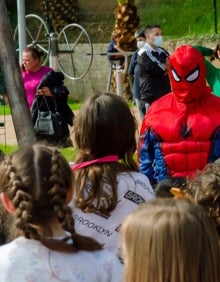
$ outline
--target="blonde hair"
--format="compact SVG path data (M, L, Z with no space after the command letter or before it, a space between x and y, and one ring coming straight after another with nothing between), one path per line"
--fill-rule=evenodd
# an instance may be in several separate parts
M216 231L214 225L203 208L190 203L187 199L165 199L159 198L147 202L143 204L135 211L126 218L121 227L122 243L125 259L125 282L186 282L215 282L219 281L220 273L220 269L219 265L220 255L217 232Z

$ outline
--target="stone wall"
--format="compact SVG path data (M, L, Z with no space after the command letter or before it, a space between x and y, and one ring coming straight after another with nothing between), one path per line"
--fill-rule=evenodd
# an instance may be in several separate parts
M93 60L91 67L89 71L85 77L79 80L71 80L67 78L66 77L65 83L69 89L71 94L70 95L74 100L81 101L85 101L86 97L96 92L105 92L107 84L110 65L106 57L106 55L99 55L106 52L108 44L104 44L100 43L102 44L93 44L94 53Z
M93 62L91 67L87 75L83 78L77 81L66 79L65 83L70 90L70 97L77 101L83 102L88 96L96 92L105 92L107 86L108 78L110 67L110 65L105 55L100 55L101 53L105 53L107 49L108 44L93 44L94 52ZM179 46L183 44L198 44L203 45L207 47L214 48L219 42L211 40L203 42L202 40L171 40L164 42L163 47L171 53Z

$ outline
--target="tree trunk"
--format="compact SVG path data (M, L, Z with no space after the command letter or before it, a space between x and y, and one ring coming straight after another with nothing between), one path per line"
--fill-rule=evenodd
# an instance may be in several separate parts
M12 117L18 144L20 147L32 144L34 143L36 139L34 131L33 126L31 115L28 106L26 98L25 92L18 62L16 58L16 52L12 36L11 28L10 23L8 16L5 0L0 0L0 63L2 70L5 83L6 92L8 96Z

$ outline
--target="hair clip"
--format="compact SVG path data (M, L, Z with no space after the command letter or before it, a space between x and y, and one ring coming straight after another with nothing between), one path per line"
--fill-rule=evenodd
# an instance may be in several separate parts
M176 187L172 187L170 190L170 193L176 198L180 198L187 197L187 192L184 190Z

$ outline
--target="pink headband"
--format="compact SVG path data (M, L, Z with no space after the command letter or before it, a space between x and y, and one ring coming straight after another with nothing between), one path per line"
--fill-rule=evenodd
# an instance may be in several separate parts
M104 157L89 161L79 163L71 166L71 169L74 171L82 168L87 167L94 164L104 163L109 162L118 162L119 157L115 155L112 155Z

